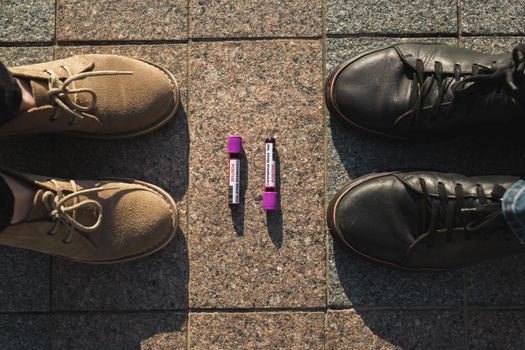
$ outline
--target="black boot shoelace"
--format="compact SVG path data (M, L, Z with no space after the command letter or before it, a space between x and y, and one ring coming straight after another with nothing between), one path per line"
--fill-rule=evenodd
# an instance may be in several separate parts
M467 198L464 194L463 187L460 183L456 184L454 191L455 197L449 197L444 184L440 182L437 183L438 195L433 197L428 191L426 181L422 178L419 179L424 199L422 203L423 209L423 226L424 234L427 234L427 245L431 246L437 233L444 230L446 242L451 242L453 233L455 228L462 228L466 239L470 239L473 233L479 233L484 234L485 238L489 239L493 229L503 225L504 221L501 204L501 199L506 190L503 186L496 184L493 188L489 199L485 193L481 185L476 185L476 196Z
M484 101L484 109L493 104L504 105L511 103L521 110L521 107L514 98L524 78L525 64L525 44L520 43L513 50L511 63L505 67L496 67L474 64L468 76L463 73L460 64L455 64L453 74L444 74L441 62L434 62L434 71L432 75L425 74L425 69L423 61L419 59L416 60L413 75L413 79L415 83L416 100L414 108L398 117L394 123L394 127L406 118L410 118L410 125L414 126L420 123L432 122L442 115L448 117L453 108L455 97L479 94L486 94ZM434 82L436 82L437 94L431 106L424 106L424 101L433 90ZM452 92L452 101L443 102L445 94L450 88ZM449 105L444 113L440 112L441 107ZM431 110L425 117L422 112Z

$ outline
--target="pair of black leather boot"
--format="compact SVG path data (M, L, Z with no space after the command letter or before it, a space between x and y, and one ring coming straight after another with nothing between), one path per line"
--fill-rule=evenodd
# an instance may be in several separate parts
M344 63L334 70L326 82L325 99L330 112L358 130L391 139L403 141L430 141L453 135L463 135L468 133L521 128L525 125L525 45L520 44L514 48L511 55L490 55L466 49L436 44L405 43L394 45L364 53ZM525 252L525 248L511 231L503 216L501 201L505 191L520 178L513 176L484 176L472 177L455 174L424 171L391 171L369 175L356 179L342 189L330 203L326 218L331 232L357 254L389 266L413 270L442 270L460 267L487 260Z

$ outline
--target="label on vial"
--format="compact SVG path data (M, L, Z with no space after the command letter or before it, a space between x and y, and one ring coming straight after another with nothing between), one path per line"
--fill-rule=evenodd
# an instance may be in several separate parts
M275 178L276 172L276 163L274 157L274 143L266 143L265 146L265 187L275 188L276 184Z
M240 159L229 159L229 191L228 195L230 204L240 204Z

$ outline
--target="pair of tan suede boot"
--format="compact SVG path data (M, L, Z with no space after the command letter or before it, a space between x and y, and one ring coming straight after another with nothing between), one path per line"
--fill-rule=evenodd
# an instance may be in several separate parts
M178 214L176 203L167 192L156 186L141 181L124 179L84 180L67 180L20 173L0 168L0 174L6 175L35 189L34 203L25 221L6 226L0 233L0 244L29 249L77 261L89 263L114 263L136 259L158 251L169 243L175 235L178 225ZM169 71L148 61L113 55L83 55L60 60L28 66L9 68L12 77L29 81L37 106L19 114L0 125L0 138L45 133L61 133L94 138L115 139L137 136L156 130L175 116L180 106L179 90L175 79Z

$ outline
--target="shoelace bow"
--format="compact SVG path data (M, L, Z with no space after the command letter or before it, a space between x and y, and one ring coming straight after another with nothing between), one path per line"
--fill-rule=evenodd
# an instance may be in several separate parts
M75 81L89 77L119 75L130 75L134 73L130 71L98 71L86 72L73 75L67 66L60 66L68 73L69 77L65 80L63 82L53 70L49 69L44 71L50 75L48 96L52 99L52 101L70 113L75 117L70 123L71 125L76 123L77 120L86 117L92 119L101 124L102 124L99 118L92 114L95 108L97 99L96 93L91 88L76 88ZM78 94L82 93L88 93L91 97L91 102L86 106L80 105L78 102ZM53 115L50 120L55 120L57 119L56 115L57 111ZM73 99L69 96L73 94ZM72 89L67 88L71 85Z
M512 95L519 90L519 86L524 77L525 65L525 44L520 43L512 51L512 62L506 67L493 67L475 63L469 76L463 76L460 64L455 64L453 75L444 74L441 62L435 61L433 76L425 75L425 69L423 61L419 59L416 60L413 75L413 79L416 85L416 100L414 108L398 117L394 123L394 127L407 117L411 118L409 125L413 126L420 122L430 122L439 117L441 106L448 105L447 110L443 113L447 118L453 108L455 97L488 92L485 102L485 108L492 104L500 104L505 105L511 102L519 108L521 108ZM434 80L437 86L437 94L431 106L423 106L424 101L432 89ZM442 102L448 88L452 90L453 96L451 102ZM422 111L430 109L427 119L421 119Z
M50 217L55 223L49 232L50 236L56 234L61 224L69 228L66 236L62 242L70 244L72 235L75 230L88 233L97 229L100 225L102 221L102 207L100 203L92 199L86 199L79 202L79 197L83 195L109 189L108 187L97 187L79 190L75 181L71 180L70 183L72 187L72 192L66 195L55 180L51 180L55 187L55 191L48 190L42 195L42 199L44 206L49 212ZM97 215L97 219L95 223L89 226L84 225L77 221L77 209L86 206L92 206L96 208ZM74 204L67 205L71 200Z
M470 239L470 235L475 232L483 233L488 240L491 229L498 227L503 221L503 215L501 205L501 199L506 190L503 186L497 184L494 186L489 200L481 185L476 185L476 198L466 199L464 194L463 187L460 183L456 184L455 189L455 198L449 198L444 184L439 181L437 186L438 192L438 198L434 197L429 194L425 180L421 177L419 180L424 198L422 203L423 209L423 228L428 238L427 244L431 246L435 236L439 230L445 229L446 241L451 242L454 228L463 227L466 240ZM450 208L450 202L453 202L453 209ZM480 203L475 205L475 199Z

